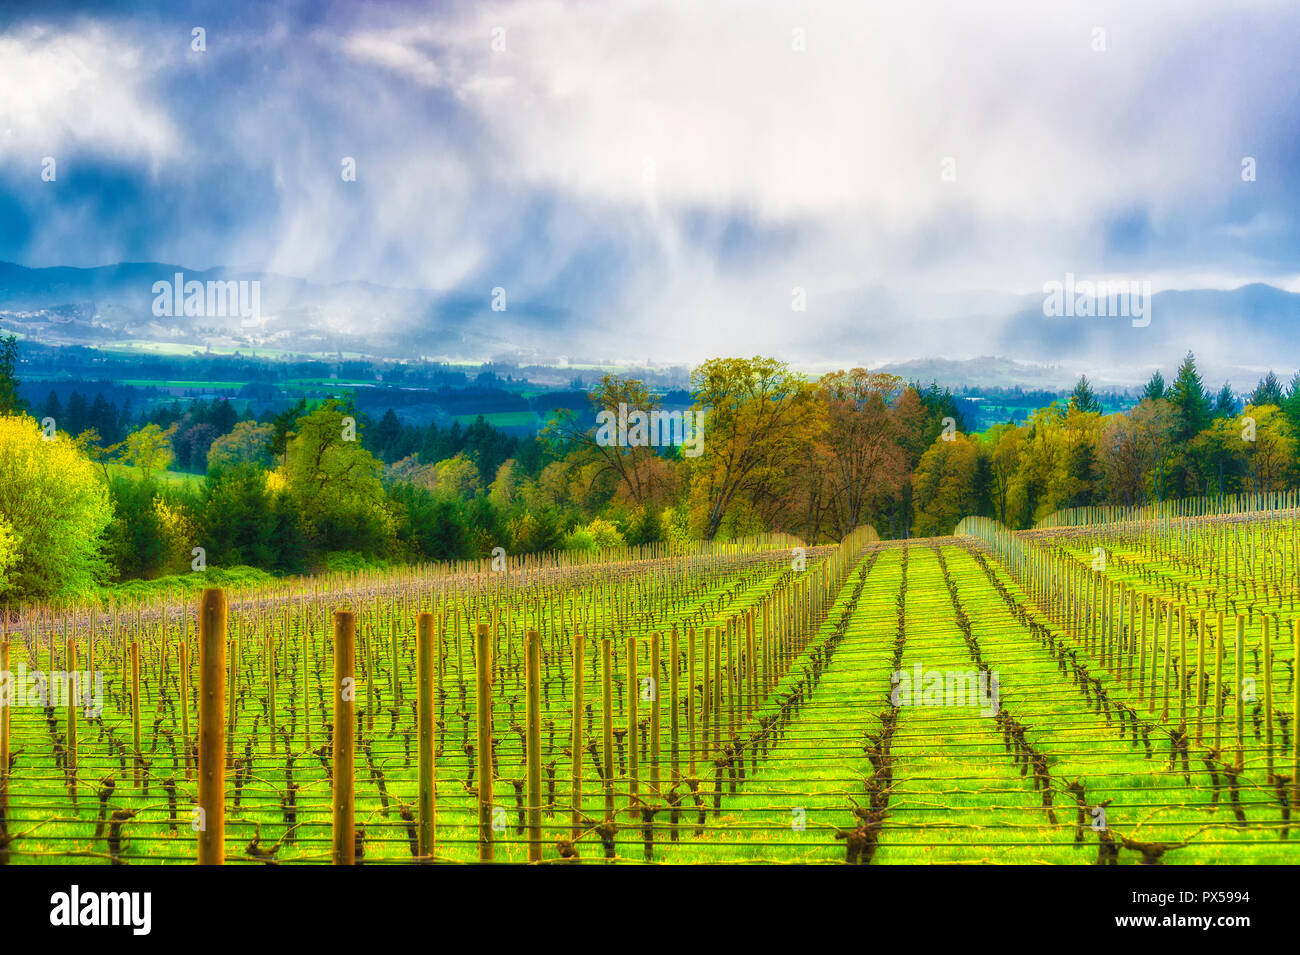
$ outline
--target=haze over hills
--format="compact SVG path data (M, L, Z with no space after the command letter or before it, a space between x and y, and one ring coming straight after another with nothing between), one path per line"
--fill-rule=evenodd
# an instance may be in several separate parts
M493 289L437 291L352 282L327 285L283 275L226 268L195 270L165 263L125 263L95 268L34 268L0 262L0 327L46 345L112 345L152 343L307 354L345 352L380 357L481 361L491 359L525 360L541 364L699 361L708 355L691 353L690 343L664 341L592 310L506 300L504 309L494 310ZM1268 366L1285 376L1300 363L1300 295L1261 283L1231 289L1164 290L1153 295L1150 325L1136 328L1128 318L1045 317L1042 296L988 293L925 299L881 288L864 289L809 304L820 311L816 334L802 332L799 321L761 324L734 348L737 354L768 351L812 370L866 363L909 377L990 387L1063 388L1085 372L1101 387L1123 388L1142 383L1154 367L1170 368L1189 348L1196 353L1208 384L1230 379L1239 388L1249 387ZM154 315L155 282L173 282L179 272L186 282L260 282L257 312L184 316Z
M95 345L152 342L307 353L346 352L393 358L429 357L472 358L513 351L525 354L545 343L547 329L563 319L555 310L511 301L506 311L492 311L490 294L480 298L351 282L326 286L283 275L224 268L197 270L163 263L129 263L86 269L64 267L33 269L0 262L0 324L46 345L75 344ZM231 310L226 314L156 316L154 283L174 283L179 272L187 282L259 282L257 315Z

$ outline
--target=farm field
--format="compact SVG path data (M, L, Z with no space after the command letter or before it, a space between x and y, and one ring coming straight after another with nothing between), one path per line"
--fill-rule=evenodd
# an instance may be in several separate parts
M1300 862L1291 820L1296 804L1297 514L1287 501L1233 513L1075 515L1073 523L1014 533L983 519L967 519L953 537L881 542L868 527L827 548L773 536L671 552L661 544L584 561L554 556L263 582L189 599L155 596L94 607L33 606L10 610L0 669L12 673L0 762L5 767L0 862L93 864L236 863L460 863L1256 864ZM53 691L61 673L101 674L99 708L41 695L39 671Z
M206 475L185 473L168 469L156 469L149 472L149 477L169 485L182 486L200 490L206 482ZM109 474L114 476L123 475L137 480L143 478L143 472L138 466L130 465L115 462L107 466Z
M472 425L481 416L487 423L499 428L514 427L536 427L544 423L537 414L531 411L513 411L511 412L494 412L454 415L453 419L464 425Z

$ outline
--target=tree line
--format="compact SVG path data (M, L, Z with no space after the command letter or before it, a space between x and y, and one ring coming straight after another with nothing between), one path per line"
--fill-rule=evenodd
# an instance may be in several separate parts
M41 596L191 571L198 551L207 567L250 566L281 573L413 561L484 557L500 546L512 553L724 538L768 530L785 531L812 543L840 540L860 524L871 524L886 538L949 533L961 517L979 513L1021 528L1060 508L1099 503L1135 504L1177 496L1280 489L1295 481L1300 427L1300 375L1285 388L1271 372L1242 403L1228 386L1209 394L1189 353L1170 384L1155 374L1133 409L1106 416L1085 377L1068 398L1035 411L1024 421L969 434L960 401L947 389L860 368L811 377L769 357L710 359L693 370L689 398L702 418L702 454L686 456L680 446L636 439L611 445L590 424L596 411L664 413L664 396L636 378L606 374L589 392L590 410L561 409L536 437L511 437L480 419L469 425L406 424L391 410L373 422L345 399L299 404L259 419L239 415L223 400L158 407L111 446L87 430L50 434L18 405L13 356L0 341L0 588L6 596ZM176 480L175 469L203 470L204 480Z

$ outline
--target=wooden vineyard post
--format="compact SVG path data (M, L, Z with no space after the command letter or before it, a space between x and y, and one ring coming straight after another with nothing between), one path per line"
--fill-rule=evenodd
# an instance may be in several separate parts
M234 770L234 745L236 734L238 707L238 697L240 654L240 638L236 636L230 639L229 656L229 680L227 706L226 765L227 770Z
M1106 587L1107 612L1106 646L1107 658L1103 665L1103 670L1109 669L1114 673L1118 647L1119 620L1122 613L1122 598L1120 592L1120 588L1113 579L1107 578Z
M189 660L188 639L181 641L179 648L179 657L180 665L179 684L180 690L185 776L186 780L191 779L193 770L192 762L190 724L188 704L189 700Z
M1236 765L1239 770L1244 767L1244 725L1245 707L1243 706L1242 691L1244 675L1244 649L1245 619L1243 614L1237 614L1236 621L1234 656L1234 708L1236 743Z
M1091 588L1093 573L1090 567L1085 568L1081 565L1075 565L1075 577L1077 589L1076 596L1076 637L1077 641L1088 655L1092 653L1091 636L1091 615L1092 611L1091 596Z
M160 687L165 687L168 668L167 611L167 604L164 599L161 610L160 645L158 673L158 683ZM69 672L74 668L69 667Z
M613 719L612 702L613 698L612 685L612 639L606 636L602 641L602 744L602 771L606 821L612 821L615 814L613 779Z
M728 664L735 676L729 674L729 690L733 697L730 707L730 735L735 738L744 722L748 695L746 684L747 678L745 656L745 647L743 627L744 617L743 613L728 621Z
M143 761L141 734L140 671L139 644L133 640L129 648L132 688L133 763L133 777L135 789L141 788L143 781L142 767Z
M390 690L395 708L401 705L401 692L399 674L398 626L395 614L390 620Z
M1265 615L1262 621L1262 640L1265 720L1265 734L1266 780L1271 785L1274 781L1274 760L1273 749L1274 733L1272 679L1272 653L1270 619Z
M1115 664L1120 682L1127 680L1128 694L1134 690L1134 645L1138 631L1138 591L1129 587L1125 592L1125 604L1122 611L1127 624L1119 636L1121 643L1121 654L1119 654L1119 663Z
M734 740L736 736L737 702L737 693L740 688L738 666L738 649L737 630L734 617L727 621L723 634L725 657L727 708L727 738Z
M640 686L637 655L638 646L636 637L627 637L627 733L628 803L629 809L633 814L637 813L639 800L639 708Z
M375 624L372 623L368 628L363 626L361 640L361 658L366 680L366 700L373 705L365 707L366 725L362 731L373 730L374 719L373 704L377 699L374 677L374 658Z
M1091 568L1088 577L1088 593L1086 606L1088 618L1086 635L1089 654L1095 657L1099 651L1099 615L1101 582L1100 572Z
M270 752L273 758L277 753L277 711L276 688L275 648L273 636L268 632L265 641L266 664L268 685L269 707Z
M303 713L306 747L310 750L312 744L311 725L310 682L311 667L310 662L310 616L306 625L302 626L301 671L300 685L303 701Z
M713 691L712 684L712 658L711 654L712 628L707 627L703 628L703 688L701 718L701 734L700 753L701 757L707 757L710 749L710 723ZM694 775L694 767L691 774Z
M1222 759L1223 678L1223 669L1226 643L1225 634L1225 615L1223 611L1219 611L1217 615L1215 674L1214 683L1214 708L1215 722L1214 747Z
M1142 594L1142 612L1139 659L1138 664L1139 677L1138 698L1139 702L1143 702L1145 689L1146 655L1148 627L1151 606L1150 595Z
M1153 601L1153 623L1151 657L1149 710L1154 714L1156 710L1156 696L1160 673L1161 645L1166 641L1168 633L1167 628L1171 605L1168 601L1156 597Z
M542 861L542 808L543 800L541 774L540 636L536 630L527 630L526 635L525 651L526 663L526 707L527 711L526 768L528 843L528 858L530 862Z
M1187 633L1188 629L1187 616L1188 606L1184 603L1179 605L1179 663L1178 674L1179 728L1182 733L1186 733L1187 714L1186 709L1187 663Z
M458 684L458 692L463 700L465 693L465 669L463 665L463 643L460 625L460 608L457 604L453 612L453 632L455 636L457 680Z
M755 682L755 644L752 611L745 611L741 618L745 627L745 633L742 653L744 664L741 672L743 681L743 704L740 716L740 722L742 726L748 721L754 710L756 693Z
M1136 587L1117 582L1116 587L1119 603L1114 651L1112 665L1117 682L1122 689L1127 672L1131 678L1132 666L1132 653L1136 645L1136 638L1138 623L1138 608Z
M77 670L76 651L73 637L68 636L65 641L65 671L69 696L66 715L67 729L67 740L66 767L68 784L72 792L74 804L76 800L77 780L77 723L78 719L77 708L81 701L81 692L84 688L80 686Z
M1127 679L1127 691L1132 693L1133 656L1138 628L1138 597L1136 587L1131 585L1125 587L1123 599L1125 604L1122 610L1123 620L1123 628L1120 636L1121 644L1120 660L1118 666L1118 677L1122 685Z
M445 661L446 653L443 646L446 632L446 621L445 606L440 611L433 640L436 668L436 689L439 699L446 700L445 679Z
M711 705L713 728L711 735L718 750L722 750L722 733L723 725L721 715L722 693L722 653L724 645L723 627L714 627L713 632L713 699Z
M680 651L678 630L674 625L670 638L670 656L671 660L670 681L670 773L671 786L675 787L680 779L679 752L680 716Z
M1111 615L1113 608L1112 581L1104 576L1100 576L1098 585L1100 610L1099 661L1100 667L1104 672L1107 666L1110 632Z
M200 865L219 865L224 863L224 788L225 774L224 755L226 672L226 598L221 589L206 589L201 598L199 621L199 666L198 825L198 861Z
M765 693L771 693L775 686L777 678L776 673L775 646L774 642L772 602L770 598L765 598L762 603L763 612L762 633L763 655L763 676Z
M582 759L584 748L584 648L585 637L576 631L573 638L573 680L571 743L571 840L576 841L582 834Z
M696 748L695 733L696 711L695 692L697 676L696 669L696 641L695 628L689 628L687 648L688 664L687 711L687 738L688 776L693 779L696 777Z
M418 820L418 853L422 860L429 860L433 857L436 845L435 813L436 807L434 718L434 669L433 658L435 638L433 613L423 612L417 616L417 684L418 788L417 804Z
M1053 609L1059 615L1064 636L1072 641L1077 639L1074 617L1075 608L1073 579L1075 571L1072 565L1064 565L1058 560L1050 563L1047 555L1040 555L1040 584L1044 605L1049 608L1049 614Z
M476 631L475 654L476 680L477 749L478 817L479 833L478 840L480 861L491 862L494 858L493 829L493 786L494 782L492 737L493 723L491 695L492 679L492 653L490 624L479 624Z
M1206 611L1201 607L1198 611L1197 636L1196 695L1196 718L1195 741L1197 745L1201 745L1202 739L1204 704L1205 674Z
M1122 666L1124 643L1124 631L1126 615L1126 593L1123 583L1115 583L1116 601L1116 611L1114 623L1114 641L1110 658L1110 667L1112 675L1118 684L1122 678Z
M1080 643L1079 622L1080 613L1078 596L1080 571L1076 565L1072 563L1066 566L1065 572L1063 601L1064 605L1065 629L1068 636L1076 645Z
M334 672L333 689L334 705L332 815L332 860L334 865L353 865L355 861L354 764L356 737L355 693L356 617L352 611L336 611L334 615Z
M1296 674L1292 681L1293 707L1291 727L1292 759L1292 816L1300 814L1300 674ZM1293 668L1300 665L1300 619L1293 622Z
M1171 657L1174 611L1174 604L1170 601L1166 606L1163 649L1162 696L1161 721L1167 721L1169 713L1171 662Z
M87 635L87 664L86 671L92 680L95 680L96 667L95 648L95 640L97 620L97 613L93 609L90 616L90 623ZM102 717L102 700L96 699L96 706L101 711L96 714Z
M792 598L792 588L788 586L781 590L779 596L780 618L778 623L780 644L780 670L782 674L787 673L791 666L793 655L791 646Z
M650 668L651 672L650 693L650 719L649 742L650 784L652 792L657 799L660 794L660 754L661 750L660 727L661 710L660 701L660 646L662 634L655 632L651 636Z

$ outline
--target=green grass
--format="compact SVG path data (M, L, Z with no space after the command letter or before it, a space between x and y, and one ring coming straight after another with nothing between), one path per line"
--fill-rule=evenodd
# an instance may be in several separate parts
M453 416L463 425L473 424L480 416L484 418L486 422L496 427L525 426L532 427L538 424L538 417L533 411L514 411L512 412L500 412L464 414Z
M572 634L585 633L583 733L599 744L602 722L600 637L612 636L615 850L620 863L644 862L642 819L630 811L629 696L625 638L637 636L637 675L651 675L649 643L658 634L662 792L651 794L648 760L639 769L639 791L656 805L653 857L657 862L843 862L856 806L867 808L873 767L864 747L893 719L888 794L874 864L1087 864L1096 862L1100 838L1089 811L1079 835L1071 783L1081 786L1087 809L1106 801L1106 833L1144 843L1191 844L1168 850L1168 863L1300 863L1300 839L1280 839L1280 812L1264 776L1262 743L1249 739L1241 795L1247 823L1236 823L1223 790L1216 804L1200 748L1194 746L1188 778L1167 766L1171 720L1097 663L993 559L982 565L963 543L947 538L938 552L926 541L864 553L837 588L824 616L806 633L793 632L791 666L769 671L763 651L764 626L778 620L792 576L785 551L757 561L697 562L689 586L672 585L663 566L569 572L543 581L489 582L493 597L444 592L440 690L435 694L438 858L466 863L477 858L476 807L467 745L474 744L476 710L472 628L494 609L499 626L492 695L496 757L495 802L506 813L495 851L499 861L525 861L514 782L524 778L522 633L542 631L541 689L544 859L554 861L569 824ZM416 802L413 613L430 607L436 578L411 578L408 570L297 583L284 592L258 572L238 568L227 577L194 575L139 585L118 595L147 598L139 633L133 611L99 622L98 657L109 687L103 724L83 724L78 804L55 763L44 712L14 709L15 746L22 749L12 785L13 861L105 862L108 842L95 836L95 789L106 776L117 779L110 809L132 809L123 854L131 862L192 861L195 839L185 826L194 791L179 740L177 645L193 630L179 606L168 611L166 668L156 599L176 587L192 596L205 583L231 587L231 634L240 640L234 755L252 762L235 806L234 771L227 774L227 854L245 861L249 845L278 846L280 861L327 862L330 836L327 724L331 721L329 613L350 603L359 613L357 807L368 862L412 860L400 807ZM971 671L979 659L999 675L999 701L1048 770L1051 809L996 718L951 701L894 708L890 699L896 651L901 671ZM734 710L725 668L722 712L704 719L704 630L732 622L744 647L743 612L753 609L760 686L773 677L775 690ZM697 641L693 775L686 706L680 710L679 815L673 823L669 635L675 627L682 644L681 695L689 695L686 641ZM130 783L130 708L124 693L124 641L139 638L143 650L142 745L151 776L148 794ZM297 824L291 837L282 800L288 787L286 742L267 733L272 681L297 788ZM604 816L605 796L595 760L583 755L581 813L594 824ZM1071 650L1109 695L1104 713L1057 649ZM715 806L716 758L729 740L751 743L743 769L723 758L721 798ZM1153 745L1134 744L1116 716L1120 704L1134 708ZM577 842L584 862L605 856L594 830ZM177 786L178 832L170 832L165 781ZM1275 672L1277 706L1291 704L1286 680ZM760 723L781 715L765 740L755 743ZM266 636L276 641L275 674L270 676ZM816 580L820 551L800 577ZM1126 847L1119 862L1134 865L1141 855ZM32 664L40 665L47 645L38 639ZM800 707L786 706L797 687L806 697Z
M171 575L150 580L133 580L107 585L101 588L101 598L107 602L122 602L175 597L182 595L196 598L205 588L214 587L232 588L271 584L276 578L265 570L247 566L212 568L205 571Z
M200 490L206 485L206 476L168 470L153 470L149 472L149 477L157 482L173 486L187 487L193 490ZM144 475L141 469L136 466L117 463L108 464L109 475L118 475L127 476L137 480L143 479Z
M183 379L166 380L158 379L121 379L118 383L122 385L144 388L152 387L166 389L179 389L204 391L227 390L237 391L245 385L246 381L191 380Z

